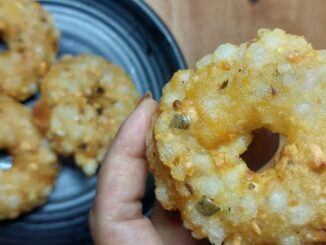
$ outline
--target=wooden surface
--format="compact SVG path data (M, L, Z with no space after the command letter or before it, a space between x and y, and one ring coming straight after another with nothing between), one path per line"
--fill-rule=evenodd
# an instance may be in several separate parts
M317 48L326 48L326 0L145 0L158 14L168 26L177 40L186 58L188 64L191 68L199 58L213 51L220 43L229 42L237 44L252 39L256 34L256 30L264 27L273 28L277 27L282 28L291 33L303 35Z

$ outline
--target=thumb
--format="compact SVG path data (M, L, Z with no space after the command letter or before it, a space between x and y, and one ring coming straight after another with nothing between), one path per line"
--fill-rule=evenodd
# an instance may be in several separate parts
M96 244L160 244L160 239L154 228L149 220L142 216L142 207L141 200L144 194L147 173L145 153L145 138L152 116L156 110L157 106L155 101L145 96L140 103L127 119L121 127L107 154L106 158L101 167L98 180L97 192L90 219L91 230Z

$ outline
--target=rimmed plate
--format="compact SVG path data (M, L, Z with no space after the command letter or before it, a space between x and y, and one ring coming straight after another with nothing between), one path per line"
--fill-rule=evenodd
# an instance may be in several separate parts
M155 99L159 99L163 85L169 80L175 71L186 67L183 57L174 39L162 22L150 8L141 0L46 0L40 0L42 5L53 14L57 28L61 31L61 36L59 56L70 54L90 53L99 55L114 63L121 65L132 77L137 87L138 91L142 94L149 90L153 93ZM16 220L7 222L0 222L0 244L8 245L15 244L33 245L42 244L92 244L88 228L88 213L95 195L96 177L87 178L77 169L69 163L63 167L54 191L50 197L48 203L39 209ZM145 215L149 213L154 199L153 188L153 179L149 177L147 183L146 195L143 202L143 211ZM0 157L0 162L4 161L4 157ZM33 105L33 100L28 103Z

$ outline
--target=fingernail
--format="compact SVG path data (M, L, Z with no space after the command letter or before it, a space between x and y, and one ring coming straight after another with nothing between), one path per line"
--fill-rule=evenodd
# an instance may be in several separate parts
M153 98L152 93L149 91L148 91L141 97L143 98L140 98L136 105L137 106L143 102L144 100Z

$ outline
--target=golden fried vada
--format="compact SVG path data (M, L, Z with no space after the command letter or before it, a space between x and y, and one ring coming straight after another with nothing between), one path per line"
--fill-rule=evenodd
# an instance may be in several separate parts
M4 96L0 96L0 149L5 151L12 156L12 167L7 169L0 169L0 220L8 219L12 219L41 205L46 201L53 188L58 173L57 160L55 153L50 148L46 141L40 135L37 129L32 122L32 115L31 110L15 101L11 98Z
M54 65L46 76L41 86L41 98L34 110L34 119L40 130L49 140L53 148L59 153L65 156L73 156L77 165L81 167L85 174L89 175L93 175L96 171L100 163L104 158L105 154L110 143L121 124L134 107L138 98L138 94L134 85L129 76L119 67L109 63L102 58L90 55L82 55L77 57L65 56L61 61Z
M185 227L191 230L194 237L199 238L208 237L213 244L309 244L326 242L326 65L326 50L315 50L303 37L287 34L279 29L272 30L260 29L256 39L240 45L224 44L218 47L216 51L200 60L194 70L178 71L164 88L158 112L155 116L147 137L147 158L156 183L156 196L166 210L180 210ZM286 137L286 141L278 157L274 158L274 167L258 172L251 171L240 156L245 151L252 140L252 132L260 128L265 128Z
M55 27L51 16L42 8L40 4L35 1L27 0L0 0L0 32L2 40L5 42L7 48L4 52L0 53L0 93L10 96L20 101L26 100L37 92L40 79L44 76L55 59L56 54L58 47L58 42L59 34Z

